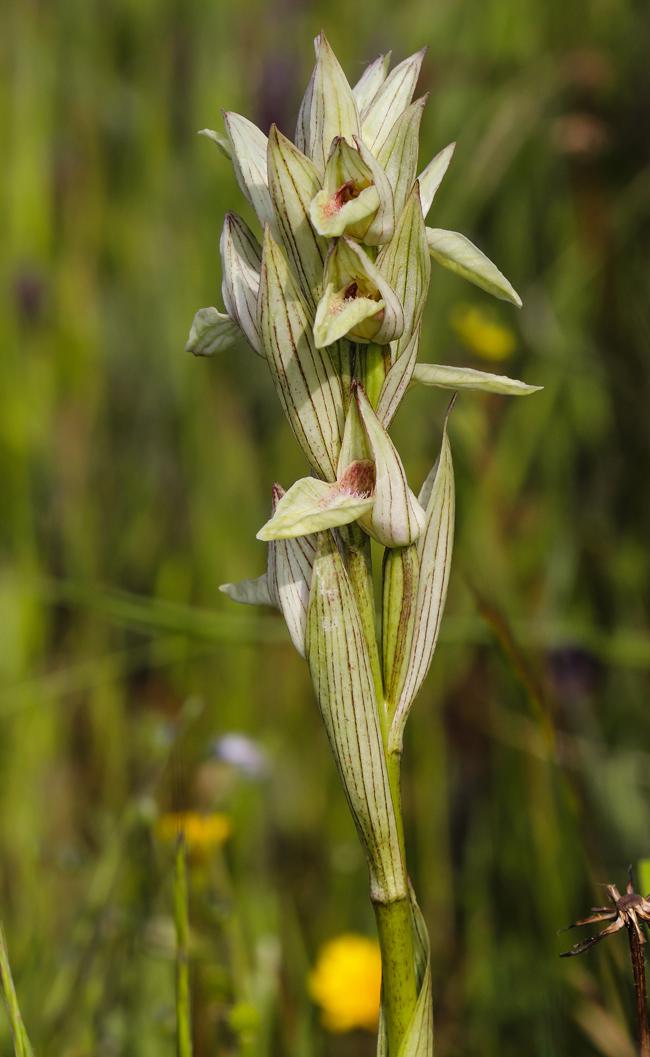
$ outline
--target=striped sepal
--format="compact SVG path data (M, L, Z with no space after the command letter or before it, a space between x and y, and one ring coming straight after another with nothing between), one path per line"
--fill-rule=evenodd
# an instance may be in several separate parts
M372 900L382 903L402 898L406 893L406 881L400 855L398 835L389 784L368 652L351 584L332 535L328 532L321 535L313 568L307 627L307 656L319 706L351 811L368 859Z
M264 240L258 311L260 330L269 365L283 406L298 441L312 466L322 478L332 482L335 478L344 418L342 388L328 353L315 349L310 315L290 270L284 254L267 229Z
M435 648L445 603L452 556L454 520L454 484L451 452L445 423L440 456L436 465L426 480L419 497L426 510L425 526L417 543L417 550L420 567L415 611L414 630L407 673L391 726L388 748L390 752L401 752L404 727L414 700L428 671Z

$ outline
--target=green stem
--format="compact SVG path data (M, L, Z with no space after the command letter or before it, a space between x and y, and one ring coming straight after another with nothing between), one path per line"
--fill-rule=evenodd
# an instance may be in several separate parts
M391 903L374 905L382 960L382 992L388 1039L388 1057L398 1057L417 999L411 914L409 897Z
M358 374L363 385L368 399L372 406L376 409L387 370L387 358L390 354L388 346L381 346L370 344L360 348Z
M187 870L187 849L182 833L178 838L176 847L174 889L174 911L176 934L176 1000L177 1022L177 1057L192 1057L189 969L189 924Z

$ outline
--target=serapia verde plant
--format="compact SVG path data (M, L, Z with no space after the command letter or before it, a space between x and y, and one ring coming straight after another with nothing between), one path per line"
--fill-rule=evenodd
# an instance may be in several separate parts
M259 578L221 587L234 601L275 606L283 612L293 643L308 662L322 717L367 861L382 954L382 1000L378 1052L385 1057L429 1057L433 1052L433 1018L427 932L407 875L400 797L400 766L405 722L432 660L446 596L452 551L454 492L451 452L445 423L439 457L416 498L387 429L410 383L525 396L535 386L475 370L417 363L421 321L433 260L492 294L519 306L522 301L503 274L463 235L424 224L455 147L450 143L417 175L419 129L425 98L412 102L424 52L409 57L389 72L389 55L379 56L352 89L323 33L315 40L316 64L300 109L294 145L273 125L268 137L242 115L225 113L225 134L203 130L232 161L237 181L263 228L262 244L237 214L227 214L221 240L224 313L211 306L196 313L187 348L199 356L229 348L241 335L268 364L284 410L313 472L288 488L273 487L272 516L257 534L269 544L267 572ZM371 538L384 547L381 616L378 634L373 584Z

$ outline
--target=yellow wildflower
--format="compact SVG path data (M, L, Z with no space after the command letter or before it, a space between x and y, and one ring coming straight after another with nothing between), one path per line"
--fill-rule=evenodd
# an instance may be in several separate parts
M331 1032L344 1032L357 1028L376 1030L379 1015L381 980L381 957L378 943L360 935L350 933L341 935L327 942L320 950L316 964L309 976L309 990L314 1001L321 1007L324 1026Z
M494 317L476 306L466 304L456 305L451 314L451 324L455 332L464 345L480 358L490 361L501 361L510 357L516 349L516 336L514 331Z
M161 814L156 824L156 834L161 841L170 843L176 840L179 834L183 834L190 855L201 856L222 845L231 833L230 819L223 813L202 813L187 811Z

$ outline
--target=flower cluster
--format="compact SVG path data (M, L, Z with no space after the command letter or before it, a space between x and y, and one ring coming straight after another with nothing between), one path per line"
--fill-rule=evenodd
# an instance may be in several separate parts
M411 102L425 52L415 53L388 72L390 55L378 56L352 88L323 33L315 41L317 61L300 109L294 145L273 125L268 137L243 116L225 113L225 134L203 130L231 159L239 186L255 211L263 231L262 244L238 214L227 214L221 239L224 313L213 307L197 311L187 348L199 356L228 348L241 334L267 362L289 421L313 471L297 482L286 492L274 487L272 517L257 537L271 542L268 573L257 580L223 587L237 601L275 605L283 610L295 645L303 653L312 551L311 534L358 521L366 532L388 548L413 545L425 530L427 512L408 487L403 465L386 431L408 386L413 381L452 389L477 388L517 395L532 392L536 387L467 369L417 364L421 318L429 284L431 259L502 299L522 303L509 282L481 251L460 233L425 227L425 219L454 152L454 143L441 150L417 177L420 124L426 96Z
M433 656L445 601L451 560L454 514L454 486L450 446L445 425L439 457L417 496L411 491L402 462L387 430L411 383L525 396L537 387L470 368L417 363L422 319L433 261L498 297L520 306L518 294L493 263L461 233L426 226L425 221L454 152L454 143L441 150L418 175L419 129L426 98L413 100L424 52L410 56L389 72L389 55L375 59L352 88L323 33L315 40L316 64L299 112L294 144L272 125L268 137L243 116L225 113L225 134L203 130L231 160L236 177L262 228L261 242L238 214L227 214L221 240L224 312L211 306L196 313L187 348L196 355L212 355L243 337L267 363L285 414L312 471L286 490L274 485L271 516L257 536L269 544L266 572L259 578L221 587L236 602L273 605L283 612L294 646L307 659L323 721L368 864L372 901L390 916L397 907L407 939L400 949L407 964L412 941L418 997L401 1046L397 1021L389 1007L381 1022L379 1052L405 1056L432 1054L432 1004L427 935L406 875L399 798L399 766L404 726ZM370 538L384 547L380 636L376 631Z

